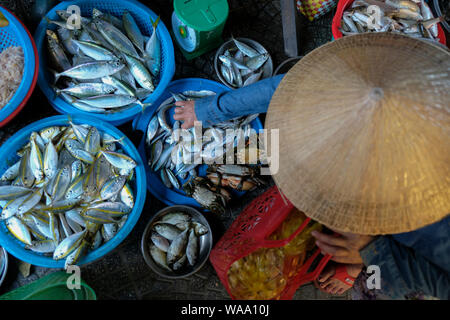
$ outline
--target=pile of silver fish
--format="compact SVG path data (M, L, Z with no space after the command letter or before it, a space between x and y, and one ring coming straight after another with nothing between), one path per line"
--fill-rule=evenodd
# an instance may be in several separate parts
M224 54L220 55L218 63L219 65L219 71L226 82L233 87L238 88L249 85L258 81L262 76L264 72L263 68L269 57L267 52L261 52L241 41L231 38L234 41L235 47L225 50Z
M123 152L120 145L121 139L117 139L106 133L101 133L96 127L83 124L76 124L71 121L69 126L53 126L31 133L28 143L17 152L20 159L5 171L0 178L0 218L13 236L25 244L25 248L38 253L51 256L56 260L65 259L65 267L76 263L90 250L94 250L113 238L126 221L127 215L134 208L134 194L130 184L134 178L136 162Z
M150 251L150 255L157 265L168 271L177 271L187 266L194 266L197 261L199 253L199 238L209 232L208 228L198 222L194 221L188 213L181 212L165 214L161 219L154 223L151 236Z
M425 40L438 44L438 23L444 18L440 17L435 18L428 4L423 0L356 0L352 4L343 14L340 30L344 36L368 32L388 32L401 33L408 36Z
M126 110L138 104L144 109L151 104L142 102L154 91L160 76L161 62L161 44L157 36L156 29L159 22L159 18L152 23L153 29L150 38L142 34L134 18L129 12L125 11L121 19L97 9L93 9L91 18L81 16L80 29L74 28L68 21L70 14L63 10L56 12L61 20L53 21L47 20L48 24L56 24L56 32L50 29L45 30L50 63L55 79L54 89L56 94L79 110L95 113L112 113Z
M154 171L159 173L161 180L167 188L181 189L180 179L184 180L188 178L193 178L197 176L196 168L203 162L209 163L213 163L216 159L223 158L228 147L237 144L239 139L247 139L251 132L250 122L257 118L257 114L232 120L215 125L209 128L203 128L201 133L194 127L188 130L181 129L181 125L180 121L175 121L173 125L170 125L168 119L168 112L171 108L175 108L174 101L182 101L193 100L209 96L216 95L211 91L204 90L202 91L187 91L180 93L172 93L172 97L169 98L160 105L151 119L147 128L146 137L146 141L148 160L148 166ZM223 152L214 153L214 151L220 150ZM232 129L232 134L226 129ZM201 141L197 145L195 141Z

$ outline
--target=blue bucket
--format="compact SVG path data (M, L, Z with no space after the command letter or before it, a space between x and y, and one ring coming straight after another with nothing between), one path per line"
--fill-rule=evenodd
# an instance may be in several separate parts
M148 165L148 160L145 143L145 136L148 125L155 112L154 108L151 110L147 110L133 121L133 130L143 131L144 135L139 145L138 150L144 162L145 169L147 173L147 186L149 191L157 198L169 206L176 205L185 205L200 208L202 207L197 201L190 197L181 189L169 189L163 183L160 178L159 172L154 172ZM218 93L232 90L224 85L217 82L205 79L195 78L187 78L178 80L171 82L165 91L154 104L156 108L167 99L171 97L171 92L175 93L190 90L209 90ZM258 118L249 123L257 132L263 128L261 122ZM197 167L198 172L198 176L206 176L207 165L204 164ZM172 115L174 114L174 107L169 112L168 122L172 125L174 122ZM244 196L245 192L232 191L233 197L239 197ZM186 182L188 178L183 180L179 179L181 184Z
M130 185L134 191L135 199L135 205L126 222L114 238L104 244L97 249L89 252L77 265L81 265L89 263L101 258L119 245L127 236L131 231L137 222L143 209L146 197L146 175L143 161L132 142L126 136L121 144L123 151L137 162L137 166L135 169L135 178ZM10 165L18 161L17 151L23 147L27 142L31 133L50 126L55 126L68 125L69 116L61 115L42 119L27 126L16 133L1 146L0 151L0 175L2 175ZM60 268L64 267L64 260L56 261L51 258L35 252L25 249L24 244L14 237L7 229L4 222L0 222L0 245L6 249L12 255L21 260L34 265L51 268ZM110 124L91 117L77 115L70 118L75 124L86 124L94 126L101 132L107 133L117 139L124 137L122 132Z
M0 127L3 126L16 116L25 105L32 93L36 83L38 75L39 61L35 43L29 32L23 24L11 13L0 5L0 11L10 23L6 26L0 28L0 52L11 46L18 46L22 47L24 55L24 63L23 78L17 90L8 103L4 107L0 109Z
M40 66L38 84L41 89L55 110L63 114L84 115L98 118L117 126L128 122L141 113L142 107L137 104L131 108L126 110L110 114L103 114L91 113L79 110L68 103L60 97L55 97L55 93L49 84L53 83L53 77L48 68L46 49L46 29L56 30L55 24L48 24L44 18L40 23L35 33L35 39L38 50L40 54ZM151 10L144 5L134 0L110 0L106 1L90 0L78 0L74 1L65 1L56 6L45 15L51 20L59 20L55 10L66 10L68 6L73 5L79 6L83 16L91 16L93 8L97 8L103 12L108 13L121 18L126 9L130 12L144 35L150 36L152 32L152 27L150 17L154 22L158 16ZM157 28L157 35L161 45L161 68L157 86L154 92L143 102L148 103L154 103L165 90L174 75L175 69L174 49L171 37L164 23L160 21Z

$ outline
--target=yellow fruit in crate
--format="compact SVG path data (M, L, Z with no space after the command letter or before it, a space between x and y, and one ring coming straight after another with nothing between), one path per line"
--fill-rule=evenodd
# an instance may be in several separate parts
M289 280L297 274L299 269L303 266L308 251L314 247L315 242L310 233L314 230L321 230L322 226L318 223L314 222L310 222L300 233L285 246L278 248L262 248L234 262L231 266L228 272L228 278L230 290L234 297L238 299L259 299L263 300L274 299L279 299ZM301 211L295 209L289 215L277 229L277 230L270 235L269 239L274 240L286 239L296 231L307 218Z
M228 277L231 293L238 299L274 299L282 292L286 284L286 280L283 271L284 256L281 248L262 248L239 260L232 264L228 272Z

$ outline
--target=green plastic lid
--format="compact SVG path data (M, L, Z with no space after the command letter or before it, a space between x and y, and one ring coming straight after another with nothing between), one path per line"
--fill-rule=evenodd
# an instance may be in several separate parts
M225 22L228 16L229 10L228 2L225 0L174 0L174 10L181 21L188 26L198 31L209 31L213 30Z

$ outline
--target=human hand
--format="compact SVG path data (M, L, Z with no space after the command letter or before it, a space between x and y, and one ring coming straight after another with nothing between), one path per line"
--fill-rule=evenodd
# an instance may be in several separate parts
M373 236L364 235L349 233L340 233L340 235L328 235L314 230L311 234L316 238L316 245L321 249L323 254L329 254L332 256L332 260L339 263L350 264L358 264L363 262L359 251L369 244L374 238Z
M184 122L181 126L182 129L188 129L194 126L194 122L198 120L197 119L195 112L195 102L193 101L178 101L174 104L178 107L176 108L175 109L174 120L179 120Z

